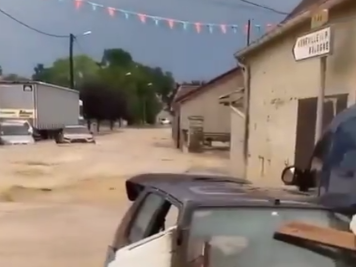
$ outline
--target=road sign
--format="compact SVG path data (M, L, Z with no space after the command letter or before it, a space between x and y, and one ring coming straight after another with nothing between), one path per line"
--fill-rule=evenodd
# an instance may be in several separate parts
M320 27L324 25L328 22L329 18L329 13L328 9L322 9L324 10L319 10L315 12L311 19L311 28L314 29Z
M331 29L332 28L328 27L323 29L307 34L298 38L297 39L293 48L293 55L296 61L298 61L315 57L327 56L331 53L332 45L331 33Z

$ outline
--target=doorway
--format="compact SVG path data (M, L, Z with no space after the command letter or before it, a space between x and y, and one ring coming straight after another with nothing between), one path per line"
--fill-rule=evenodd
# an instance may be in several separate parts
M294 165L299 168L303 169L306 168L309 163L309 159L313 152L315 141L315 130L317 110L317 97L301 99L298 100L297 122L296 133L295 154L295 158ZM347 108L348 94L340 94L338 95L326 96L324 102L323 130L332 120L338 113Z

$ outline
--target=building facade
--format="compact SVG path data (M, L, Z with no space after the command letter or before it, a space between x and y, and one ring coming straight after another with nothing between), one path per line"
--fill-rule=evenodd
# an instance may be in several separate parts
M295 61L292 51L296 38L310 32L312 10L307 10L288 21L282 26L249 47L237 52L235 56L247 67L249 77L248 82L248 133L246 141L248 149L246 177L251 180L266 182L270 184L279 183L282 169L286 166L295 164L303 167L311 154L314 142L315 130L317 97L320 86L320 58L313 58L299 62ZM336 113L355 102L356 78L355 74L356 68L356 24L353 18L356 16L356 1L342 0L328 0L320 8L329 8L329 23L332 28L333 40L333 54L327 58L326 85L326 96L324 106L324 124L328 123Z
M240 68L235 68L215 78L184 96L180 101L180 122L181 128L187 130L189 127L189 116L201 116L204 120L204 133L230 133L230 112L229 108L219 103L219 99L222 95L230 93L242 86L243 80Z

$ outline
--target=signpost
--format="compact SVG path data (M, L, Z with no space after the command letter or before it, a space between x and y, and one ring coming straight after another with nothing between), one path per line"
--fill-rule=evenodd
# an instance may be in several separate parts
M328 56L331 52L331 29L332 28L329 27L313 32L297 38L295 45L293 48L293 54L296 61L299 61L315 57Z
M328 23L329 17L329 13L327 9L325 9L316 11L311 19L311 29L314 31L298 38L293 48L293 55L296 61L304 60L316 57L320 57L320 85L318 94L317 109L317 115L315 131L315 143L321 137L323 129L323 120L325 89L326 78L327 64L327 56L331 54L333 45L332 42L332 32L330 27L322 28L321 27Z

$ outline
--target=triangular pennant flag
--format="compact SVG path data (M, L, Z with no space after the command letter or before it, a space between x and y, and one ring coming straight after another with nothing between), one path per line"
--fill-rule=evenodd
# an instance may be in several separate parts
M95 3L90 2L90 4L92 8L93 11L96 11L98 5Z
M138 14L138 16L141 22L144 23L146 22L146 17L148 17L144 14Z
M267 24L266 26L266 30L269 31L271 31L273 29L273 25L271 24Z
M111 17L115 16L116 9L112 7L107 7L108 12Z
M250 32L250 28L249 24L246 24L244 28L244 33L247 34Z
M255 25L255 27L256 27L258 32L260 33L261 31L261 25Z
M174 20L170 19L169 18L168 23L170 28L173 29L174 25Z
M238 26L236 25L232 25L231 28L235 34L236 32L237 34L238 28Z
M187 30L188 24L187 22L183 22L183 29L186 30Z
M123 12L125 17L125 19L129 19L129 13L125 12Z
M156 17L153 18L154 21L156 26L160 25L159 24L159 19Z
M81 0L75 0L75 8L78 9L82 6L83 1Z
M197 22L196 21L195 26L197 33L200 33L201 31L201 23Z
M214 29L213 25L209 24L211 25L208 25L208 29L210 33L213 33L213 29Z
M225 24L221 24L220 27L223 34L226 34L227 31L226 26Z

